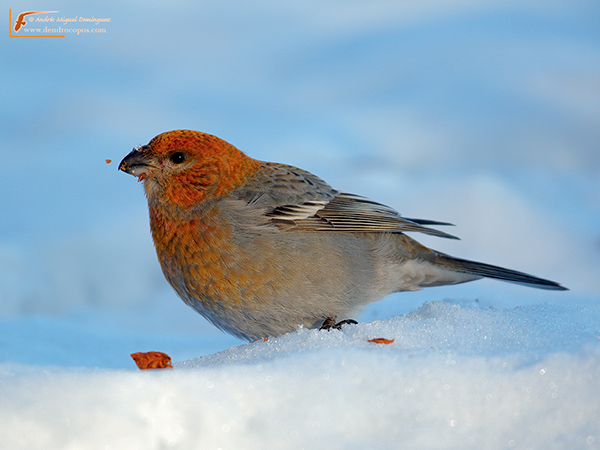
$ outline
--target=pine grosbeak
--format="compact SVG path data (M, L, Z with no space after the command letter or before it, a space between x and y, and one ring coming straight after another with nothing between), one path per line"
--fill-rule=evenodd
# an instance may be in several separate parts
M442 237L453 237L428 226L447 223L405 218L389 207L360 196L337 191L315 175L295 167L252 159L230 144L212 135L190 130L176 130L157 135L147 145L136 148L121 161L118 168L143 180L149 208L151 231L163 273L182 300L226 332L249 340L278 335L295 330L298 326L317 327L324 323L335 323L335 318L347 318L361 307L394 292L461 283L488 277L544 289L566 290L557 283L508 269L457 258L427 248L404 233L419 232Z

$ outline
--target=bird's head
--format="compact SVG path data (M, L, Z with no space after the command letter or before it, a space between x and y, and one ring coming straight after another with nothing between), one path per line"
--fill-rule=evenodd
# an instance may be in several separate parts
M134 149L119 163L119 170L138 177L138 181L144 181L146 194L150 202L167 203L186 209L209 198L223 195L241 184L258 168L259 162L247 156L232 145L212 135L192 130L176 130L160 134L152 139L148 144Z

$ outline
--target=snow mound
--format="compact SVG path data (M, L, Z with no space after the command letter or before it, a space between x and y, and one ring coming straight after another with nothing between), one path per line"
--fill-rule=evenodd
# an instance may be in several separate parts
M21 366L0 366L0 434L8 448L147 449L162 448L189 449L193 448L294 449L308 448L381 449L431 449L450 448L473 449L550 448L555 449L600 448L600 313L580 307L540 305L503 310L487 309L434 301L405 316L348 326L331 332L302 329L284 336L237 346L215 354L175 364L175 370L146 371L37 369ZM395 339L388 345L369 342L373 338Z
M394 344L379 350L396 355L424 356L437 353L444 354L448 352L492 356L510 355L529 360L538 360L555 351L576 351L587 343L598 343L599 337L600 311L592 311L585 308L543 304L504 310L472 308L446 302L428 302L412 313L386 320L345 326L341 332L336 330L326 333L315 330L300 329L296 332L262 342L251 343L201 358L181 363L178 367L203 367L208 365L263 361L315 351L352 348L356 350L373 351L375 346L368 340L377 338L394 339Z

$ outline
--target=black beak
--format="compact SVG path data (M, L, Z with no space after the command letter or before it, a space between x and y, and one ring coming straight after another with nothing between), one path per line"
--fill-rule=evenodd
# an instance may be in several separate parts
M148 157L141 152L137 149L133 149L120 163L117 169L123 171L134 176L142 177L148 174L150 165Z

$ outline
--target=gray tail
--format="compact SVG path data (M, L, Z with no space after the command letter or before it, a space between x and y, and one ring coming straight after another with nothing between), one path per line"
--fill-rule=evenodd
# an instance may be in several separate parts
M555 282L530 275L525 273L488 264L452 257L448 255L442 254L437 262L448 269L458 272L472 274L478 276L500 280L524 285L535 288L551 290L569 290Z

